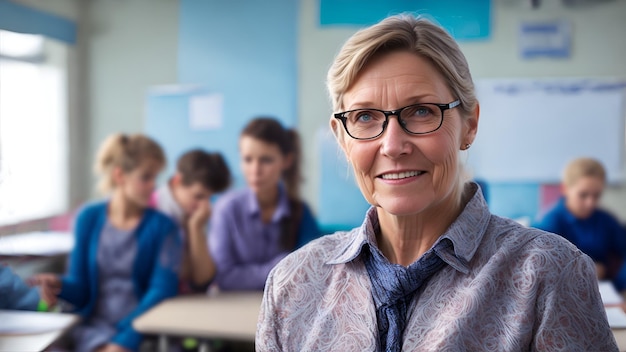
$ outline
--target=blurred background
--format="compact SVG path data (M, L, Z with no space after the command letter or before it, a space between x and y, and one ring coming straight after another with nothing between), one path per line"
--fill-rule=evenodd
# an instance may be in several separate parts
M573 156L592 156L602 160L609 172L610 185L603 198L603 205L626 223L624 95L626 88L626 0L425 0L421 1L283 0L0 0L0 235L43 230L69 230L73 209L96 196L92 165L96 149L105 137L114 132L143 132L155 137L166 149L169 169L161 176L171 175L177 155L195 146L224 153L236 178L235 186L242 185L237 148L239 131L248 120L259 115L275 116L301 133L304 156L304 198L312 207L325 231L359 226L367 206L350 175L350 171L327 129L332 111L325 86L326 71L342 43L357 30L392 14L403 12L423 13L446 28L459 42L469 62L481 103L481 120L476 144L463 157L470 175L486 186L490 208L496 214L530 222L558 198L560 171Z

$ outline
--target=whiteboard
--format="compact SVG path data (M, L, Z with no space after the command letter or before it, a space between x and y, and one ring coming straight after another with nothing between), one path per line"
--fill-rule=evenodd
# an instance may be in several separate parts
M626 80L557 78L553 79L484 79L475 81L480 107L480 117L477 137L468 154L467 164L475 177L491 182L524 182L559 183L563 169L570 160L579 157L593 157L601 161L607 170L609 182L622 182L624 174L624 103L626 87Z

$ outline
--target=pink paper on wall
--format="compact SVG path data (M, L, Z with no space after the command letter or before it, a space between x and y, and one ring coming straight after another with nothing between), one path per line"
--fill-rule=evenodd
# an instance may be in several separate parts
M561 196L561 184L542 184L540 188L540 214L544 214L548 210L556 203Z

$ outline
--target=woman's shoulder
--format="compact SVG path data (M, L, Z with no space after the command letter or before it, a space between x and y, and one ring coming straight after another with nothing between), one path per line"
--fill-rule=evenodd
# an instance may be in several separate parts
M549 262L557 261L564 265L583 254L576 246L562 236L541 229L521 225L512 220L498 217L494 215L487 231L496 251L505 251L515 255L518 258L526 258L534 256L540 256L545 258Z
M105 210L107 206L108 202L108 200L93 200L87 202L82 205L78 211L79 214L83 214L87 213L87 214Z
M79 209L76 216L77 225L80 226L80 224L84 222L102 215L106 215L108 201L104 200L96 200L94 201L90 201L83 204Z

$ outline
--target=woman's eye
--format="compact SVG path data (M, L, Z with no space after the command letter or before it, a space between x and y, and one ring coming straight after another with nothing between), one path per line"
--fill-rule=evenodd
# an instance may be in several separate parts
M415 108L415 111L413 115L420 116L428 116L432 114L432 110L429 108L425 106L419 106Z
M375 118L371 112L369 111L365 111L367 112L360 112L355 115L355 119L354 119L356 123L366 123L375 120Z
M371 121L372 119L371 115L364 114L360 116L359 117L359 121L366 122Z

